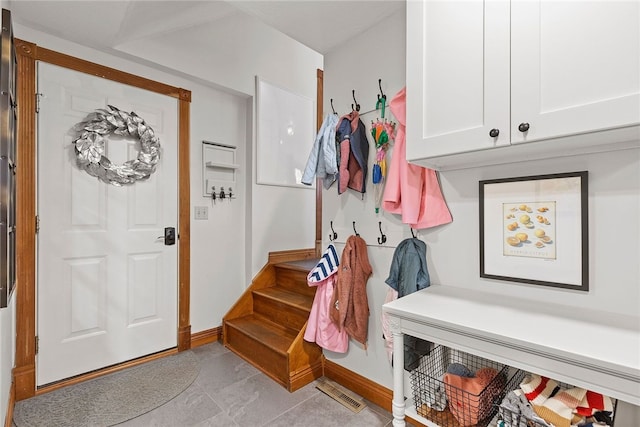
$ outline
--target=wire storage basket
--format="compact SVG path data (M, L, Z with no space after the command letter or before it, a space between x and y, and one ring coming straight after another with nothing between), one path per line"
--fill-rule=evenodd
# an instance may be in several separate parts
M523 372L498 363L443 346L435 346L429 355L423 357L418 367L410 373L415 408L418 414L441 427L485 427L491 422L498 410L499 405L507 391L516 388L524 376Z
M518 412L502 402L497 404L497 414L495 418L496 423L496 427L548 427L553 426L533 412L530 416ZM596 414L593 418L609 427L614 427L614 419L617 406L617 399L611 399L612 404L612 408L611 412L604 412ZM557 382L558 388L555 390L571 389L575 386L563 382ZM525 378L526 373L521 370L520 381ZM519 388L518 383L514 383L514 388L508 390L510 391ZM567 425L571 423L567 419ZM583 425L581 421L578 425ZM588 424L588 421L583 422Z

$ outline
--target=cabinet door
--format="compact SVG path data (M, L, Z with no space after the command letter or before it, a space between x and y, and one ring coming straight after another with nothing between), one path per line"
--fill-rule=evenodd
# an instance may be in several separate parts
M511 139L513 143L564 136L628 126L640 123L640 4L637 0L615 1L543 1L512 2L511 88L512 94L512 116ZM519 123L529 123L529 130L525 133L518 130Z
M407 8L407 160L414 160L491 148L509 144L509 24L510 5L508 1L492 1L470 0L462 1L436 0L422 1L408 0ZM489 136L491 129L499 129L498 137Z

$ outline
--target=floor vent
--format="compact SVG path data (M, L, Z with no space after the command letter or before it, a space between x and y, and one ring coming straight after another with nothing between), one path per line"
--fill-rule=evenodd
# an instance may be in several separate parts
M329 396L352 411L358 413L367 406L363 399L359 396L343 388L339 385L327 379L321 379L317 381L316 388Z

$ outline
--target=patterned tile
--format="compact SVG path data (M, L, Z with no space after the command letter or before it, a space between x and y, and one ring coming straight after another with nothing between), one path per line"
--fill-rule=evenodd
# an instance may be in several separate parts
M120 427L273 427L327 427L338 426L361 427L384 427L392 425L392 415L385 410L371 403L359 413L354 413L315 388L315 381L295 392L291 393L233 353L228 350L220 343L213 343L191 350L197 356L200 372L194 383L181 394L164 405L138 417L118 425Z
M328 396L323 393L320 393L310 398L266 424L265 427L309 426L320 427L339 427L343 426L356 427L383 427L388 425L392 420L391 414L383 415L384 410L380 408L368 406L358 413L353 412Z
M211 396L221 389L250 377L261 372L231 352L227 352L214 357L209 357L202 359L200 367L200 372L195 382L203 388Z
M261 426L309 398L320 393L312 383L295 392L291 393L265 375L261 373L221 389L218 393L211 396L228 416L241 426Z
M200 386L194 383L181 394L172 400L154 410L119 425L121 427L141 427L146 426L163 427L186 426L195 425L205 420L210 419L223 411L221 409Z

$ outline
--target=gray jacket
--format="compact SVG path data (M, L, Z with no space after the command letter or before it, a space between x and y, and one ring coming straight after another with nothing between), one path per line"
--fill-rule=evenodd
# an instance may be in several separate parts
M397 247L394 253L390 269L390 273L385 282L392 288L398 292L398 298L399 298L430 286L430 279L427 267L426 256L426 243L416 238L409 238L402 241ZM404 370L411 371L419 366L421 357L430 353L432 346L430 342L410 335L404 336Z
M430 279L427 267L426 256L426 246L425 242L416 238L410 238L402 241L397 247L394 253L390 269L389 277L384 282L397 291L399 298L430 286Z

